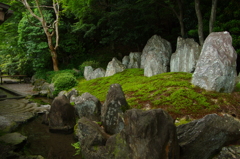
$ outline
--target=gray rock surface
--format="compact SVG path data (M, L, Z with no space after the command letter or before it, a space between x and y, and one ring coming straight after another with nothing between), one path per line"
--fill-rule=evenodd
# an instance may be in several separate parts
M240 145L230 145L232 146L223 147L219 154L216 156L212 158L214 159L239 159L240 157Z
M109 89L106 99L101 111L101 120L103 125L106 132L110 134L115 134L119 132L123 129L124 125L123 120L123 114L125 111L125 110L129 109L129 106L125 98L125 96L120 85L118 84L112 84Z
M69 101L65 95L62 96L59 96L54 99L51 105L51 107L48 115L49 123L49 129L52 133L53 132L70 133L73 132L73 129L76 122L75 119L75 110L73 106L71 105Z
M122 159L122 158L135 159L179 159L179 148L177 140L176 132L176 128L174 124L174 121L170 115L161 109L155 109L146 111L137 109L132 109L127 111L124 115L124 129L120 133L110 137L106 144L108 150L110 155L109 158Z
M209 91L223 92L227 93L231 93L233 90L235 86L236 74L236 61L237 55L232 45L232 38L228 32L216 32L210 34L205 41L198 61L196 67L196 69L193 75L192 82L193 85L198 86L205 89Z
M150 77L154 75L162 73L167 72L170 70L170 59L172 52L171 44L166 40L160 37L161 36L153 35L148 41L143 50L143 52L141 58L141 68L145 69L144 70L144 75L148 77Z
M71 91L67 92L67 95L66 95L69 100L70 100L71 96L74 96L72 95L77 96L78 96L78 92L74 87Z
M124 56L122 60L122 64L126 66L127 67L129 63L130 59L129 60L129 56Z
M119 72L121 72L125 70L126 68L126 66L124 65L118 60L114 57L112 60L112 61L109 62L107 66L105 77L111 76Z
M94 70L91 75L91 79L97 79L95 78L105 77L106 71L102 68L98 68Z
M192 39L184 39L180 37L178 37L177 41L177 45L176 52L172 54L170 64L170 71L173 72L186 72L193 73L195 70L197 62L198 59L201 51L201 48L199 44Z
M236 141L240 139L240 121L237 119L229 115L220 116L216 114L210 114L201 119L193 121L187 124L181 125L177 127L177 133L179 144L181 148L181 159L208 159L222 149L225 144L229 144Z
M85 117L91 120L96 121L100 121L101 119L101 109L102 105L100 101L94 96L89 93L85 93L80 96L76 97L75 104L75 108L79 118Z
M92 66L85 66L84 69L84 78L87 80L91 80L91 76L94 70L93 70Z
M140 68L141 66L141 52L131 52L129 55L129 62L127 66L127 68Z

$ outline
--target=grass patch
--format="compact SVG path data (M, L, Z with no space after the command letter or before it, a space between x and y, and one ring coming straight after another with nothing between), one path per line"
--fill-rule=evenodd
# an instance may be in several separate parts
M190 82L192 77L192 73L174 72L164 73L150 77L145 77L144 74L143 69L127 69L122 72L116 74L112 76L99 78L87 81L84 79L79 79L79 83L76 87L80 94L87 92L97 97L101 102L105 101L108 90L111 84L117 83L121 85L126 97L127 101L131 108L145 109L154 108L161 108L169 112L174 118L179 117L183 115L190 115L196 117L200 117L204 115L209 113L218 112L221 107L232 106L234 105L239 107L240 98L233 98L233 95L224 93L208 92L198 87L194 87ZM235 95L238 96L239 94L237 91Z

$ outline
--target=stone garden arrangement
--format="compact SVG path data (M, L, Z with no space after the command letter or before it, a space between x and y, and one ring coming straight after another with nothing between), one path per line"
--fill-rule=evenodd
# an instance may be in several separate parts
M230 115L226 114L219 115L215 114L210 114L200 119L176 127L174 119L165 111L161 109L144 110L136 109L130 109L120 84L112 84L109 89L105 102L103 104L94 96L87 92L81 95L74 89L69 92L63 91L55 98L48 113L45 113L42 123L49 124L49 131L69 133L74 131L76 137L80 144L82 157L89 159L176 159L207 159L212 158L216 159L229 158L240 158L240 146L225 146L240 140L240 121ZM145 76L149 77L166 72L188 72L193 73L192 84L211 91L222 92L232 92L236 82L236 54L232 44L232 40L229 32L219 32L217 33L211 33L207 38L202 48L192 39L186 39L178 38L176 52L172 54L171 46L169 42L159 36L155 35L149 39L142 52L132 52L120 61L116 57L109 62L106 71L101 68L94 69L90 66L85 66L84 75L86 81L100 77L107 77L128 68L143 68ZM51 89L43 88L51 92L54 89L49 83ZM74 113L80 120L76 121Z

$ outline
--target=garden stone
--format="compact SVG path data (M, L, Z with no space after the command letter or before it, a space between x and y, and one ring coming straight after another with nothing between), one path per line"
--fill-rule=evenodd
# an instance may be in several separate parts
M215 32L210 34L205 41L198 61L196 67L191 83L194 85L209 91L214 91L218 92L231 93L235 87L236 73L236 61L237 55L232 45L232 38L229 33L225 31L226 32Z
M36 79L34 82L34 86L33 90L36 91L40 91L42 87L42 86L45 82L45 80L43 79Z
M78 120L77 125L77 134L78 140L80 144L82 155L85 157L83 158L91 159L96 158L94 159L103 158L103 153L104 147L106 142L109 137L109 135L105 133L103 129L97 124L93 122L87 118L86 117L82 117L82 118Z
M101 109L102 105L98 99L94 96L89 93L85 93L80 96L76 98L75 103L75 108L77 113L79 117L79 118L86 117L91 120L96 121L100 121L101 119Z
M118 84L112 84L109 89L106 99L101 111L101 117L102 123L106 132L110 134L115 134L119 132L123 129L124 125L123 120L123 114L129 107L129 106L125 98L125 96L120 85Z
M102 68L98 68L94 70L90 76L91 76L90 79L94 79L102 77L105 77L106 71Z
M74 87L72 90L67 93L67 97L70 101L71 96L73 95L78 96L78 92Z
M54 85L54 83L51 83L48 88L48 95L46 95L50 98L54 98L54 94L53 94L55 90Z
M184 39L180 37L178 37L177 42L177 47L176 52L172 54L170 64L170 71L173 72L186 72L193 73L195 70L197 62L198 59L201 51L201 48L199 44L192 39Z
M121 72L125 70L126 68L126 66L124 65L118 60L114 57L112 60L112 61L109 62L107 66L106 73L105 77L111 76L119 72Z
M54 99L51 106L48 116L49 122L49 129L52 133L53 132L70 133L74 131L73 130L76 120L75 122L75 110L73 106L71 105L69 101L65 95L61 96L59 96Z
M66 91L60 91L58 95L58 96L62 96L65 95L67 97L68 92Z
M177 133L179 144L181 148L181 159L208 159L222 149L223 146L227 144L231 144L231 142L234 142L240 139L240 122L238 119L226 114L220 116L216 114L207 115L201 119L192 121L191 123L181 125L177 127Z
M148 41L146 45L143 50L143 52L141 58L141 68L145 69L144 70L144 76L150 77L154 75L164 73L169 71L170 70L169 65L170 67L170 59L172 52L171 44L166 40L160 37L161 36L153 35Z
M130 59L129 60L129 56L124 56L122 60L122 64L126 66L127 67L129 63Z
M179 148L176 133L176 128L174 124L174 120L172 118L168 113L161 109L153 109L148 111L136 109L132 109L125 112L124 117L124 129L119 133L110 137L107 142L106 145L109 152L109 158L122 159L122 158L137 159L179 159Z
M130 58L128 65L127 64L128 67L126 68L140 68L141 66L141 52L131 52L129 56L129 60Z
M84 78L87 80L91 80L91 76L93 72L93 70L92 66L85 66L84 69Z
M232 146L223 147L219 154L216 156L212 158L214 159L239 159L240 157L240 145L230 145Z

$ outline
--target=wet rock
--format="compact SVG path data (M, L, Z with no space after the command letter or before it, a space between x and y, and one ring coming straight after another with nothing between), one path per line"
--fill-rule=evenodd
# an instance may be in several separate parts
M27 138L28 137L24 136L17 132L13 132L15 133L10 133L2 136L0 137L0 141L5 143L8 144L12 145L13 146L19 146L17 145L24 143L22 142L26 142Z
M73 132L73 130L75 123L75 110L73 106L70 103L66 96L62 95L64 96L59 96L54 99L52 103L51 108L48 115L49 121L49 130L52 132L56 132L69 133Z
M91 78L92 72L93 74L93 70L92 66L85 66L84 69L84 77L86 80L90 80Z
M201 51L201 48L199 44L192 39L184 39L180 37L178 37L177 43L177 47L176 52L172 54L170 64L170 71L173 72L186 72L193 73L195 70L197 62L198 59Z
M126 68L126 66L124 65L118 60L114 57L112 60L112 61L109 62L107 66L105 77L111 76L119 72L121 72L125 70Z
M75 108L77 113L79 117L79 118L86 117L91 120L96 121L100 121L101 119L101 109L102 105L98 99L94 96L89 93L85 93L80 96L76 98L75 103Z
M82 117L82 118L78 120L77 127L77 136L80 144L82 155L85 157L83 158L92 159L96 159L103 158L104 154L106 153L105 146L104 146L106 142L109 137L109 135L105 133L103 129L97 124L88 119L89 118Z
M109 152L109 158L121 159L122 158L137 159L141 158L142 159L179 159L179 148L176 133L176 128L174 124L174 121L168 113L161 109L155 109L146 111L137 109L132 109L127 111L124 115L124 129L120 133L110 137L107 142L106 145Z
M231 146L223 147L221 151L220 150L220 154L212 158L215 159L239 159L240 157L240 145L233 145Z
M187 124L181 125L177 127L177 133L179 144L181 148L181 159L207 159L214 155L219 151L220 151L225 144L228 144L234 141L234 142L240 139L240 121L237 119L229 115L220 116L216 114L210 114L201 119L193 121Z
M140 68L141 66L141 52L131 52L129 55L129 62L127 66L127 68Z
M101 117L102 123L104 127L106 132L110 134L115 134L119 132L123 129L124 125L123 120L123 114L128 108L129 110L129 106L125 98L125 96L120 85L118 84L112 84L109 89L106 99L101 111Z
M17 123L8 118L4 116L0 116L0 132L4 133L11 132L17 127Z
M192 82L193 85L198 86L205 89L209 91L223 92L227 93L231 93L233 90L235 86L236 74L236 61L237 55L232 45L232 38L228 32L216 32L210 34L205 41L198 61L197 64L196 69L193 75Z
M126 69L128 65L130 60L129 57L130 56L124 56L122 60L122 64L126 66Z
M161 36L153 35L148 41L146 45L143 50L143 52L141 58L141 68L145 69L144 70L144 76L150 77L154 75L167 72L171 69L169 68L170 64L170 59L172 52L171 44L166 40L160 37Z

